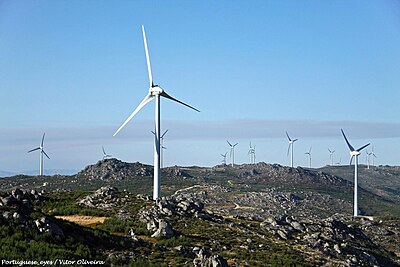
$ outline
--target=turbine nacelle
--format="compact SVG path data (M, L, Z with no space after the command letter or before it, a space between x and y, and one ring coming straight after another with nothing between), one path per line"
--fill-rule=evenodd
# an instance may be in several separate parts
M161 95L164 91L159 85L155 85L149 88L149 92L152 96Z
M353 151L351 151L349 152L351 157L358 156L362 153L356 150Z

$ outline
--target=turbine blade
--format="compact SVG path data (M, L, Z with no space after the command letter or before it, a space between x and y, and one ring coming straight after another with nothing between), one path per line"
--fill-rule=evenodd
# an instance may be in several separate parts
M194 110L198 112L200 112L199 110L181 101L176 99L169 95L164 91L163 91L160 95L171 100L179 103Z
M40 149L40 147L38 147L34 149L28 151L27 153L29 153Z
M148 49L146 35L144 27L144 25L142 25L142 30L144 42L145 51L146 55L146 59L147 63L148 72L150 87L153 87L153 81L151 67L149 54Z
M294 139L293 142L293 143L297 141L298 141L298 139Z
M154 135L155 135L155 132L153 131L150 132Z
M234 145L232 146L234 147L239 144L237 143Z
M149 93L142 101L138 106L126 120L118 129L113 135L114 136L116 136L127 123L138 113L141 108L142 108L154 98L154 96L151 96Z
M227 143L230 144L228 145L232 147L232 145L227 139Z
M360 151L366 147L370 145L370 143L367 144L358 149L357 151Z
M334 153L329 149L328 149L329 153Z
M45 136L45 132L42 137L41 146L43 147L44 140Z
M291 140L286 130L286 134L289 141L291 141Z
M163 138L168 131L170 129L167 129L161 136L160 138Z
M353 161L354 156L351 156L350 160L350 164L349 165L353 164L352 163L352 159Z
M104 155L106 155L106 153L103 146L102 145L102 150Z
M287 152L287 156L289 156L289 153L291 144L290 142L288 148Z
M49 160L50 158L44 150L42 150L42 151Z
M372 154L376 159L377 157L375 154Z
M352 147L347 138L345 135L344 131L341 129L341 131L348 146L350 150L350 151L354 151L355 149Z

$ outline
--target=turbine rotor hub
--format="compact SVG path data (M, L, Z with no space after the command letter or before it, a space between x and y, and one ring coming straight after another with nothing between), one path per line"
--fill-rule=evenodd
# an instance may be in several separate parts
M151 95L155 96L156 95L160 95L163 91L163 90L160 86L156 85L155 85L151 87L150 90Z

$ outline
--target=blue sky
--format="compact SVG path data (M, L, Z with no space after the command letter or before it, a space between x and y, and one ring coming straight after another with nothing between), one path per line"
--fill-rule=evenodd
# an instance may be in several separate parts
M349 155L339 129L343 127L355 148L371 141L375 149L378 164L399 165L400 135L400 3L396 1L117 1L20 1L2 0L0 4L0 104L3 111L0 117L0 170L18 171L38 169L38 155L25 153L39 144L42 133L46 132L46 151L52 159L45 162L45 169L80 169L102 157L102 144L109 154L128 162L138 161L152 164L153 151L152 138L154 103L148 104L116 138L111 136L148 92L148 78L141 29L143 23L146 28L154 80L171 95L202 110L198 113L164 99L161 105L163 130L167 129L165 160L166 165L189 165L212 166L221 162L219 154L229 151L226 141L239 142L235 155L237 164L248 162L247 153L250 141L256 145L257 160L288 165L286 131L294 138L300 139L295 146L295 165L307 166L308 162L305 152L312 146L314 167L323 166L329 162L328 148L335 149L335 161L348 162ZM365 162L364 154L359 161Z

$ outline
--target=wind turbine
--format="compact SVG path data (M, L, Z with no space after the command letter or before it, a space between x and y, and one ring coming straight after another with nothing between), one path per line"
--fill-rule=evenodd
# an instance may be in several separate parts
M256 163L255 162L255 145L253 148L251 145L251 141L250 143L250 147L248 153L248 154L250 157L250 164Z
M164 97L173 101L177 102L198 112L199 110L174 98L168 94L158 85L153 83L152 71L151 70L150 59L147 44L146 36L144 27L142 24L142 30L146 57L149 80L149 91L142 101L132 113L118 129L113 136L117 135L126 124L147 104L154 99L156 100L155 107L155 131L154 154L154 170L153 193L153 199L155 200L160 198L160 180L161 176L160 159L160 121L160 97Z
M352 147L345 135L344 131L341 128L341 131L348 146L350 151L350 157L351 155L350 162L350 166L354 157L355 159L355 163L354 182L354 216L358 216L358 156L361 154L360 151L369 145L371 144L369 143L363 146L358 149L357 150Z
M237 143L233 145L227 140L228 145L231 147L230 152L230 156L232 160L231 165L233 168L234 164L234 149L237 144L238 146L238 143Z
M103 160L108 158L113 156L108 154L107 154L103 146L102 145L103 156Z
M374 158L378 158L377 157L374 152L374 147L372 147L372 151L370 152L372 156L372 166L374 167L375 166L374 162Z
M366 151L366 155L367 169L370 169L370 157L372 154L370 151L369 153L367 149Z
M220 154L223 158L221 162L222 163L225 165L226 165L226 160L227 152L224 154Z
M341 163L341 156L339 162L338 162L335 164L340 166L341 164Z
M332 152L328 147L328 149L330 156L331 166L333 166L333 155L335 151L336 150L332 150Z
M38 150L40 150L40 158L39 162L40 166L39 170L40 174L38 175L42 176L43 174L43 154L49 159L50 159L46 152L44 150L44 144L45 132L42 137L42 139L39 147L33 149L28 151L28 153Z
M309 168L311 168L311 151L312 147L311 146L308 152L305 152L305 155L306 153L309 157Z
M292 140L289 136L286 130L286 133L289 143L287 154L288 157L289 155L290 147L291 149L291 166L293 169L293 150L294 142L295 142L299 139L296 139Z

